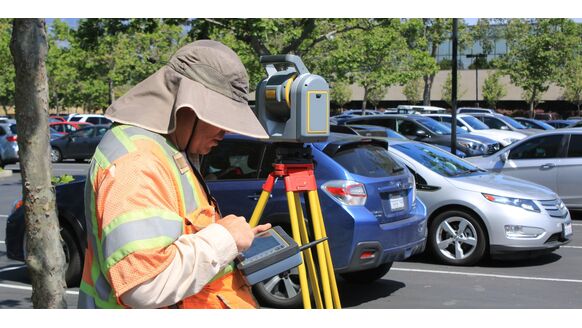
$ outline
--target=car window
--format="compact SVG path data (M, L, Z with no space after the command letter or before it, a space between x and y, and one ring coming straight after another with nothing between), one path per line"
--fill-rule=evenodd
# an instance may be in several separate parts
M334 154L333 159L348 171L355 174L368 177L383 177L401 174L403 171L403 167L394 160L389 154L387 149L373 145L367 144L357 144L356 146L341 150Z
M68 120L74 122L80 121L82 117L78 116L73 116L75 117L72 117Z
M480 171L477 167L467 162L462 160L446 151L421 143L404 143L389 146L402 152L430 170L446 177L450 177L475 173Z
M572 134L570 138L568 153L568 157L573 158L577 158L582 157L582 135L578 134Z
M373 125L386 127L395 130L396 126L395 121L396 120L388 118L390 119L370 119L357 121L361 124Z
M499 119L503 121L507 124L517 129L527 129L526 127L514 119L506 116L499 116Z
M419 126L413 122L406 120L399 120L401 119L397 120L397 132L403 135L407 136L414 136L418 130L422 130L426 132L426 129L424 129Z
M506 124L502 121L496 118L492 117L483 117L483 121L489 128L496 129L502 129L502 127L507 127L507 124Z
M90 137L93 135L94 129L90 128L85 128L87 129L82 129L74 132L70 134L73 137Z
M247 140L242 141L224 140L207 155L203 159L201 167L201 174L208 180L257 179L259 166L263 152L264 144Z
M406 165L406 166L413 175L415 179L416 184L419 185L426 185L428 184L426 180L419 174L408 165Z
M465 117L462 117L463 122L464 122L472 128L476 130L485 130L490 129L490 127L477 118L472 116L464 116Z
M101 121L99 117L89 117L86 119L86 123L87 122L94 124L100 124L100 120Z
M436 121L430 118L419 118L418 121L419 122L425 126L430 130L435 133L439 135L450 135L451 131L449 127L445 126L439 122Z
M16 124L11 124L9 128L10 128L11 133L15 135L17 134L17 129Z
M561 147L562 135L556 134L557 135L542 136L530 139L515 147L514 149L510 151L509 158L512 159L533 159L556 158Z
M103 136L108 130L108 128L106 127L100 127L95 130L97 130L96 132L96 136L99 137Z

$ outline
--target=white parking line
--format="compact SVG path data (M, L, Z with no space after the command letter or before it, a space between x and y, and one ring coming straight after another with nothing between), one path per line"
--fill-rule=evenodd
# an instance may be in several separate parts
M4 215L0 214L0 217L6 217L7 219L8 215Z
M5 241L0 240L0 244L5 244Z
M571 248L578 249L582 249L582 246L559 246L562 248Z
M572 223L572 226L582 226L582 223Z
M582 283L582 280L571 279L549 278L536 277L516 276L502 275L492 274L474 273L460 272L450 271L428 270L418 269L396 268L391 268L392 271L416 272L427 273L451 274L454 275L477 276L485 277L498 278L510 279L531 280L545 281L558 282L565 282Z
M32 287L28 286L18 285L4 284L0 283L0 288L21 289L19 290L28 290L32 291ZM70 291L68 290L64 293L72 295L77 295L80 293L77 291Z

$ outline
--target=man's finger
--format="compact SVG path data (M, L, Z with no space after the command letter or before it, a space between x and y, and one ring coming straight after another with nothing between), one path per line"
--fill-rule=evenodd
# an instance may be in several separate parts
M269 223L265 223L267 224L260 225L253 228L253 233L256 234L267 230L271 228L271 224Z

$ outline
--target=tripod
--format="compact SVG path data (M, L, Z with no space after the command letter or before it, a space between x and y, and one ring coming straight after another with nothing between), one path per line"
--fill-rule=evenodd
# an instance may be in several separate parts
M274 186L278 178L283 178L284 180L293 238L299 246L309 243L309 238L301 205L300 194L307 194L312 224L314 239L318 240L327 237L319 200L310 147L304 148L302 144L279 144L276 150L276 159L274 165L274 171L270 173L263 187L261 195L250 219L250 224L253 228L258 224ZM324 300L326 309L337 309L341 308L328 242L326 240L316 245L319 268ZM302 298L305 309L311 309L311 303L306 270L306 265L317 309L323 309L323 303L320 291L320 287L311 250L307 248L301 253L302 261L298 268Z

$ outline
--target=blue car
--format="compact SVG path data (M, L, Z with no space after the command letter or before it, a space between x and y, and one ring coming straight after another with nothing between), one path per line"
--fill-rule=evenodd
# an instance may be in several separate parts
M387 151L387 142L349 135L332 134L327 142L311 144L321 206L328 236L333 264L336 272L349 281L364 283L382 278L389 270L393 261L403 260L424 250L426 235L426 207L416 196L414 178L408 170L393 160ZM223 214L233 213L250 218L275 159L275 148L279 145L236 135L227 135L224 140L202 160L201 171ZM296 307L301 305L301 297L297 271L277 276L254 286L254 293L261 304L273 307ZM260 222L281 226L290 233L287 199L285 195L284 184L281 180L276 185L266 206Z
M426 207L416 196L414 179L408 170L393 160L388 153L386 142L347 135L334 135L326 142L314 144L312 148L320 200L330 246L333 263L336 272L349 281L369 282L382 278L389 270L393 261L403 260L424 250L427 232ZM242 215L249 219L261 193L263 183L272 169L276 144L256 140L236 135L227 135L223 141L201 161L201 171L213 195L218 201L222 213ZM56 186L56 201L67 265L66 280L68 286L77 286L81 277L86 241L84 210L84 177L76 177L74 182ZM255 295L262 306L275 307L298 307L302 303L297 272L292 271L255 285ZM6 228L6 245L8 258L24 261L24 210L19 201L8 218ZM287 201L285 196L283 182L277 182L260 221L282 226L290 233Z

